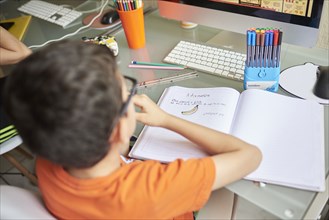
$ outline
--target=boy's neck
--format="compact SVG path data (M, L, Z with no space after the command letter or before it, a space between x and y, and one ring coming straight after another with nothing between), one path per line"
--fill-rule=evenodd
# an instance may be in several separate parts
M118 151L114 150L109 150L108 154L100 161L92 167L88 168L80 169L72 168L68 168L66 169L69 174L77 178L84 179L88 179L107 176L109 175L118 169L121 165L121 161L120 154Z

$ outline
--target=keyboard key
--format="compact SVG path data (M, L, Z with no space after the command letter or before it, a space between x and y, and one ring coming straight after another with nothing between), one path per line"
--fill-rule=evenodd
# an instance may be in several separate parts
M216 69L215 72L216 73L220 75L222 74L223 70L220 69Z
M237 69L237 73L238 73L242 75L244 74L244 70L239 69L238 71Z
M214 72L215 70L215 68L209 67L201 64L193 63L191 63L191 62L187 64L188 67L197 69L202 70L208 72Z
M234 74L234 79L235 79L239 80L241 75L240 74L236 74L235 76Z
M229 72L227 71L223 71L222 74L222 76L224 76L228 77Z

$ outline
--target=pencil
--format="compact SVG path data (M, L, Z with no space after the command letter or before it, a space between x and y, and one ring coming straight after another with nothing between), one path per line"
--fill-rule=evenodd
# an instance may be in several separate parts
M147 65L143 65L129 64L128 67L131 68L140 68L149 69L170 70L182 70L186 68L182 66L157 66Z
M135 9L139 8L137 6L136 0L132 0L134 6L134 10Z
M118 10L123 11L124 9L122 4L122 0L118 0L116 1Z
M126 4L128 8L129 12L130 11L132 10L130 2L130 0L126 0Z
M131 4L131 9L134 10L136 9L133 3L133 0L129 0L130 6Z
M136 9L140 7L138 0L135 0L136 8Z
M124 0L120 1L122 2L123 11L128 11L126 4L126 1Z
M182 65L169 64L161 63L145 62L137 61L133 60L132 62L131 60L131 64L141 65L145 65L158 66L165 66L180 67L186 67Z

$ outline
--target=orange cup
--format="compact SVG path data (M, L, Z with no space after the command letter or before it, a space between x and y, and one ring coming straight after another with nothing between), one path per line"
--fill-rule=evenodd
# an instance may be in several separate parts
M128 44L129 48L134 49L143 48L145 45L145 39L144 20L143 7L133 10L127 11L117 10L123 27Z

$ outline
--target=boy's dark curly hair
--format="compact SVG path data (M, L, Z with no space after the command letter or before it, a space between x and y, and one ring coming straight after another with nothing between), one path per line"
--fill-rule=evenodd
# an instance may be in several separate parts
M115 59L111 51L106 47L93 44L88 44L78 41L70 41L66 40L53 44L34 53L18 64L8 78L5 86L4 107L26 145L36 154L65 167L84 168L91 167L103 158L109 150L109 136L119 113L122 102L121 80L118 73Z

